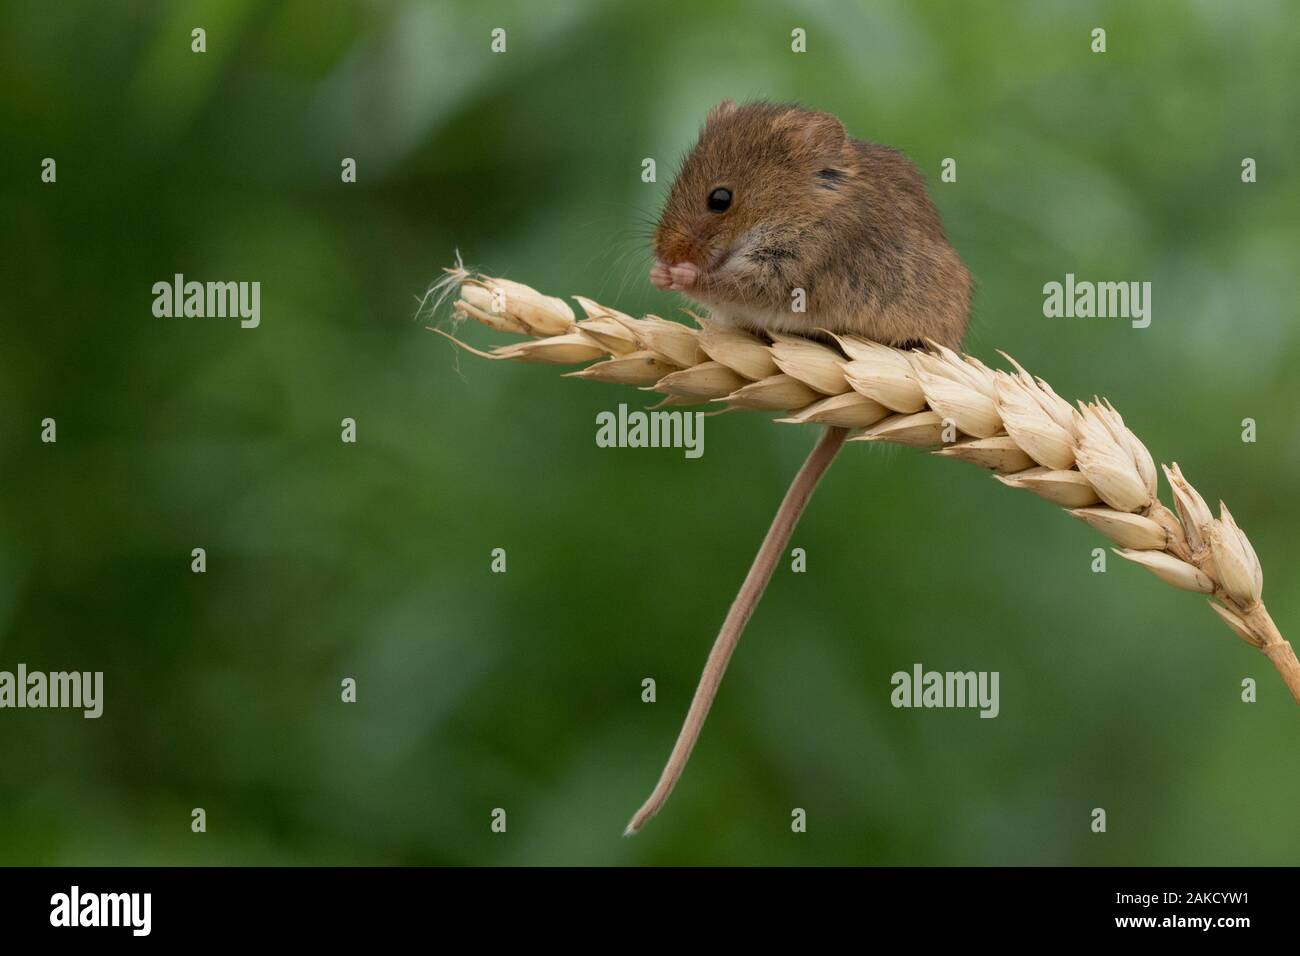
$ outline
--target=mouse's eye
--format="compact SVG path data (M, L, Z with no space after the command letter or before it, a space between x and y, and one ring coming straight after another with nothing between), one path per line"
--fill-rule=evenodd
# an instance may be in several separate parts
M726 211L730 207L732 200L732 194L730 190L725 188L720 187L713 190L708 197L708 207L711 211L718 212Z

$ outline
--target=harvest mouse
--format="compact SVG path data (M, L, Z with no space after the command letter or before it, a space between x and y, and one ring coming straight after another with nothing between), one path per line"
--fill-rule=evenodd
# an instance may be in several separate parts
M713 317L744 328L814 335L817 330L857 334L884 344L913 348L933 340L956 349L966 332L972 289L972 278L947 240L939 214L928 197L922 175L904 155L887 147L849 138L837 117L791 105L760 102L740 105L726 99L709 112L705 126L673 184L653 238L656 261L649 278L659 288L679 291L708 307Z

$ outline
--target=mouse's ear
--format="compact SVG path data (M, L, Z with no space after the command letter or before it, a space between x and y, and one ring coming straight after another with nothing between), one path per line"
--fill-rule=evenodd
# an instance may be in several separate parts
M712 123L722 118L735 112L738 108L736 103L732 99L728 98L723 100L707 112L706 123Z
M809 148L818 153L838 153L846 142L846 132L840 120L830 113L794 109L778 116L774 123L774 128L789 135L798 144Z

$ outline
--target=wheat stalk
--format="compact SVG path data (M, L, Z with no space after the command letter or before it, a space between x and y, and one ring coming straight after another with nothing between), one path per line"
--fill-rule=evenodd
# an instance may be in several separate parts
M685 764L734 646L811 491L843 440L905 444L988 468L1002 484L1034 492L1112 540L1115 553L1177 587L1209 595L1209 606L1237 636L1266 655L1300 704L1300 662L1262 604L1262 569L1252 545L1221 501L1218 518L1175 464L1161 467L1172 492L1174 510L1158 500L1158 473L1151 455L1109 402L1097 398L1072 406L1003 352L1012 371L993 370L978 359L934 344L931 351L904 351L852 336L831 336L839 349L806 338L776 334L765 338L693 315L698 329L650 315L637 319L577 295L583 319L565 302L518 283L469 272L458 264L431 291L440 300L455 290L454 316L531 338L482 353L436 328L432 330L487 359L586 365L569 376L634 385L663 394L666 406L719 402L729 407L783 412L782 423L828 425L827 433L791 488L712 652L685 726L657 788L627 828L633 833L662 805Z

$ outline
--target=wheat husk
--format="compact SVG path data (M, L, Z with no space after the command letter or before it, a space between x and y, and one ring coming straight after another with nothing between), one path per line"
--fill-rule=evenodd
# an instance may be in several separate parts
M567 304L515 282L447 270L461 287L453 312L501 332L534 336L533 340L484 352L457 342L477 355L497 359L586 365L575 377L642 385L668 395L666 405L713 401L730 407L780 412L782 422L862 428L850 441L887 442L928 449L990 469L1003 485L1031 492L1059 506L1115 543L1116 553L1176 587L1208 594L1215 613L1233 633L1266 655L1300 704L1300 662L1263 605L1263 571L1254 548L1225 505L1216 519L1176 463L1163 467L1175 508L1160 502L1155 460L1110 402L1098 398L1072 406L1005 354L1011 370L993 370L979 360L931 343L930 349L905 351L853 336L832 336L839 349L788 334L764 337L703 319L697 329L651 315L637 319L586 299L577 299L587 318L576 323ZM494 313L490 292L503 289L507 308Z

